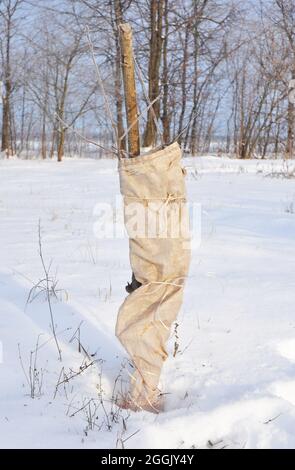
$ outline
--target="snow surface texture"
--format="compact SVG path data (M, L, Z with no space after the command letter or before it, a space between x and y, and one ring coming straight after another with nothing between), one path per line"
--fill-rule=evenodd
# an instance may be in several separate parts
M254 161L244 162L212 157L185 159L189 200L202 203L202 245L194 250L184 303L178 319L177 336L172 334L169 344L170 357L165 364L161 387L166 394L166 411L158 416L146 413L119 412L111 400L115 382L117 390L126 378L126 356L114 334L117 311L126 294L124 287L131 276L128 258L128 240L97 240L92 228L97 218L93 212L96 202L112 202L119 191L115 160L66 160L62 163L34 161L0 160L0 339L2 343L3 359L0 365L0 447L57 448L222 448L295 448L295 440L295 179L269 178L264 175L287 170L282 161L270 162ZM46 265L51 262L50 275L51 303L63 361L59 361L50 323L50 314L44 288L44 274L38 251L38 226L40 218L42 249ZM39 337L37 364L29 369L30 352L34 350ZM30 373L35 376L35 398L31 398L27 378ZM56 389L57 383L75 374L92 361L96 362ZM27 304L30 289L40 281L39 290L34 288ZM176 341L179 346L177 354L173 356Z

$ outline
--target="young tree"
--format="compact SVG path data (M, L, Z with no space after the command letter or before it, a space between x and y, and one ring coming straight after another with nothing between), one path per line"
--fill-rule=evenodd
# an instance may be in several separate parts
M274 6L275 8L273 20L278 29L282 32L289 47L288 63L289 67L288 73L289 81L295 80L295 5L294 0L274 0ZM286 158L293 158L294 154L294 143L295 121L295 104L292 100L288 100L287 123L287 131Z
M24 0L2 0L0 3L0 24L1 38L0 42L1 64L2 74L1 78L2 84L2 131L1 150L5 152L8 158L12 154L13 150L12 145L12 117L11 100L15 85L13 73L12 58L12 41L16 32L16 23L15 19L20 8Z

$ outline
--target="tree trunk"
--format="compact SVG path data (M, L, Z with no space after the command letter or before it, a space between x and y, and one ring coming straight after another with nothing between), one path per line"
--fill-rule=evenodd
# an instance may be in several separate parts
M188 51L189 29L189 21L186 26L184 43L183 58L182 68L181 81L181 92L182 96L181 101L181 109L179 123L178 131L178 135L181 134L182 128L183 130L183 125L186 108L187 98L186 83L187 73ZM179 140L178 138L179 143L181 143L183 135L180 135Z
M60 162L61 162L64 155L64 151L65 135L65 130L62 126L59 131L58 152L57 150L57 161Z
M9 95L8 97L7 92L6 90L6 94L3 98L2 124L2 139L1 150L6 153L8 159L11 152L10 135L10 108Z
M164 13L164 23L165 29L164 29L163 52L163 72L162 76L163 88L162 116L163 134L163 140L166 145L170 142L170 118L168 106L169 90L168 79L169 81L169 72L167 56L168 54L168 40L169 26L168 11L169 13L168 4L168 0L165 0Z
M22 100L21 119L21 123L20 140L19 153L21 154L23 150L24 146L25 127L26 101L26 86L23 86Z
M115 0L114 4L115 18L115 22L116 24L114 29L115 37L116 52L115 61L115 87L116 107L117 125L118 135L120 142L120 150L126 151L126 139L124 138L120 139L124 135L123 112L122 82L121 73L121 54L120 47L119 26L122 21L122 7L121 0Z
M196 145L197 123L197 114L196 114L198 103L197 104L198 78L199 42L199 30L198 32L199 25L197 20L194 26L194 41L193 64L194 75L193 94L193 105L191 113L191 117L193 118L191 126L190 143L190 151L193 156L196 151ZM189 128L188 127L185 142L185 148L187 147L188 143ZM194 13L197 18L198 11L197 6L199 6L195 2L194 7Z
M294 123L295 121L294 104L290 102L288 104L288 126L287 143L286 154L286 158L289 159L293 158L294 148Z
M152 102L159 96L159 88L160 68L162 52L162 24L164 0L151 0L150 7L150 23L151 31L148 75L149 83L149 101ZM158 99L153 105L153 110L149 108L146 127L144 135L144 147L155 146L157 135L156 123L154 122L155 116L158 120L160 113L160 103Z
M42 121L42 125L41 144L41 155L42 159L46 159L47 154L46 143L46 118L45 111L43 111Z
M120 35L122 55L122 62L125 97L126 113L128 129L131 125L132 126L129 130L128 135L128 150L130 158L140 155L140 146L139 131L138 116L136 90L135 77L132 43L132 31L130 25L126 23L120 25Z
M56 124L53 125L51 140L50 155L50 159L52 159L54 155L54 152L56 140L56 136L57 132L56 128Z
M8 12L7 20L6 45L5 51L4 70L4 94L3 98L2 123L2 135L1 150L6 152L7 158L9 158L11 151L11 128L10 130L11 116L10 103L12 88L11 78L10 57L10 51L11 29L11 21L12 19L10 10Z
M294 150L294 136L295 114L295 104L293 100L289 96L288 107L288 123L287 140L286 153L286 157L287 159L291 159L293 158ZM295 71L293 71L292 74L292 82L295 83Z

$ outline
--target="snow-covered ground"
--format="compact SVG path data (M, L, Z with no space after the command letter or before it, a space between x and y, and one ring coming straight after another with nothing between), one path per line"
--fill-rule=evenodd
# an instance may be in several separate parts
M0 160L0 336L3 352L0 375L0 447L65 448L202 448L206 447L257 448L295 447L295 180L264 176L286 168L281 161L235 161L222 158L185 158L189 199L202 204L202 245L193 251L191 267L177 329L179 352L166 361L161 386L166 395L166 411L160 415L120 412L111 402L113 388L118 389L126 375L126 356L114 334L117 311L125 296L124 286L130 277L127 240L103 240L95 237L93 227L97 219L94 209L98 202L112 202L119 191L115 160L66 160L62 163L35 161ZM46 266L50 265L51 304L63 361L58 360L57 348L52 335L49 306L45 294L44 272L38 250L38 227L40 219L42 250ZM29 373L35 376L35 398L30 398ZM172 352L176 338L172 334L168 349ZM30 291L40 281L39 290ZM38 340L38 354L33 353ZM56 386L66 378L70 381Z

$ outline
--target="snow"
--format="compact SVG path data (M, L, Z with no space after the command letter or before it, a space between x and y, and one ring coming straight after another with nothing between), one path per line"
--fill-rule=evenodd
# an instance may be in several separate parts
M17 448L138 448L295 448L295 402L295 213L295 179L265 177L271 173L287 171L283 161L244 161L213 157L185 158L189 199L202 205L202 244L193 250L190 274L186 286L184 303L177 322L179 351L175 358L171 353L164 367L161 387L166 394L166 411L159 415L118 411L111 401L114 382L121 370L122 380L127 378L126 355L114 334L117 311L125 296L124 286L130 278L127 239L97 239L92 231L97 218L94 211L98 202L112 202L119 191L115 160L90 160L66 159L61 163L45 161L0 160L0 339L4 356L0 368L0 447ZM47 267L51 261L50 275L59 282L56 287L57 298L50 297L63 360L59 361L50 323L50 315L44 291L27 304L30 289L44 277L38 250L38 229L40 219L43 254ZM32 397L19 359L18 344L24 369L28 375L30 355L39 337L36 373L43 377L40 396ZM78 370L84 360L97 362L55 391L63 367L67 374ZM77 329L80 325L80 342L91 357L78 350ZM175 337L172 333L168 349L173 353ZM95 418L87 421L89 406Z

